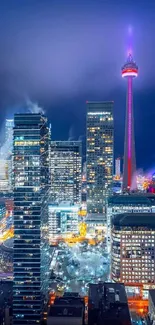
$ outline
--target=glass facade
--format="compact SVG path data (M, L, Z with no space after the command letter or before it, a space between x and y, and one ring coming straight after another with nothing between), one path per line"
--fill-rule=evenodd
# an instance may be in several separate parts
M42 316L42 304L45 298L45 293L47 293L49 264L48 259L48 208L47 203L49 179L49 153L48 148L49 138L46 118L40 114L15 114L14 119L13 150L14 187L14 259L13 263L14 271L13 296L13 325L36 324L40 324L40 320Z
M12 119L6 119L5 128L5 144L7 147L7 161L8 171L7 169L8 177L8 190L12 191L13 181L12 176L13 156L12 158L13 144L13 134L14 120Z
M79 229L78 226L79 217L78 216L79 209L79 205L72 205L66 202L66 204L54 205L50 205L49 203L49 238L51 243L55 238L56 238L65 236L69 234L77 234Z
M6 119L5 124L5 137L4 142L0 149L0 192L11 192L12 190L12 157L13 137L13 129L14 121L11 119Z
M12 119L6 119L5 126L5 141L9 142L10 149L10 153L12 153L12 148L13 138L13 134L14 120Z
M87 154L86 158L87 164L87 209L88 213L105 213L105 201L106 196L111 192L112 181L113 175L113 102L87 102Z
M51 144L50 162L51 174L51 181L52 185L51 190L51 202L56 202L69 201L73 204L79 204L81 201L81 178L82 170L81 172L82 156L82 145L80 141L52 141Z

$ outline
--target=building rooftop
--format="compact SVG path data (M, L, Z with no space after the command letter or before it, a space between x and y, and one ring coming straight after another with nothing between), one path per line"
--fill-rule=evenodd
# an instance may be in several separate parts
M101 283L97 284L90 284L89 289L89 301L90 309L88 313L88 319L94 318L93 311L95 309L100 311L96 313L96 320L94 319L95 323L100 325L101 324L107 325L116 324L114 325L121 324L131 324L130 314L129 311L126 293L125 289L124 284L120 283Z
M91 101L87 100L86 103L87 104L105 104L103 105L108 104L112 104L115 102L113 101Z
M145 193L147 194L134 194L120 195L116 195L109 197L108 201L108 205L142 205L152 206L153 202L155 205L155 195L153 194Z
M48 314L47 324L57 325L60 324L74 324L76 325L81 324L84 314L84 300L81 298L75 295L70 295L70 296L66 294L62 297L56 298L53 305L51 305ZM51 323L50 321L51 318Z
M51 144L51 146L54 147L64 147L62 148L66 147L79 146L81 146L81 141L79 140L66 140L62 141L64 140L57 141L53 141L52 139Z
M90 284L89 287L89 297L96 306L98 306L98 303L99 301L102 297L104 293L104 289L105 289L106 297L109 302L115 302L115 298L114 293L119 292L119 301L122 303L127 303L127 298L125 289L124 284L120 283L109 283L111 282L103 283L102 282L98 284Z
M112 224L115 226L122 227L146 227L155 229L155 213L122 213L114 216L113 216L112 220Z
M97 221L95 222L99 221L97 222L103 222L105 218L105 214L97 213L88 213L86 218L86 222Z

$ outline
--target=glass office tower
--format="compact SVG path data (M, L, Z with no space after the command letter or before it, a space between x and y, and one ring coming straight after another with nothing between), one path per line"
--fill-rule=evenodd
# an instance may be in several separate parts
M6 119L5 124L5 141L9 142L10 150L12 154L12 148L13 132L14 120L12 119Z
M14 120L12 119L6 119L5 124L5 146L7 158L8 174L8 190L11 191L12 191L13 182L12 171L13 161L12 157L13 145L13 132Z
M48 146L49 140L47 124L47 118L40 114L15 114L14 119L13 149L14 187L14 259L13 263L14 269L13 298L13 325L23 325L40 324L42 314L43 302L48 289L48 261L49 257L48 246L48 213L47 206L49 174L49 169Z
M51 201L54 202L70 201L73 204L79 204L81 201L81 178L82 172L81 168L82 160L82 145L81 141L51 141L50 165L51 171L51 185L52 183L51 192Z
M88 213L94 213L105 214L105 209L106 197L110 192L112 183L113 173L113 102L87 102L87 154L86 158L87 168L87 209Z

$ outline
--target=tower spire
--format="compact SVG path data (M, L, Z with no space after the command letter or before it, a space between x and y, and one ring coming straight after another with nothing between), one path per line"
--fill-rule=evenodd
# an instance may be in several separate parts
M122 68L122 77L128 78L127 79L127 89L126 108L126 112L125 133L124 156L123 178L123 190L133 190L137 188L136 179L136 165L135 150L134 131L134 127L133 106L133 78L138 76L138 67L134 61L131 52L128 55L127 60L123 67Z

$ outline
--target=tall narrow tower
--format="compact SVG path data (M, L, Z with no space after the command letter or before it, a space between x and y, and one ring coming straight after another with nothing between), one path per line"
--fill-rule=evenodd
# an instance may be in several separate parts
M48 290L49 259L48 244L48 211L47 207L49 179L49 136L46 117L40 113L36 114L15 114L14 119L13 144L14 187L14 248L13 267L14 271L13 292L13 325L28 325L41 324L41 320L43 312L43 303L46 298Z
M127 78L127 90L126 111L126 117L125 134L124 155L123 181L123 190L132 190L136 189L136 179L135 175L136 169L135 146L134 135L134 128L133 107L133 78L137 77L138 75L138 67L134 61L132 56L133 55L129 54L126 62L122 68L122 76L123 78Z

